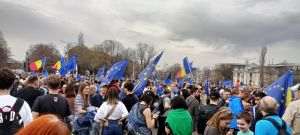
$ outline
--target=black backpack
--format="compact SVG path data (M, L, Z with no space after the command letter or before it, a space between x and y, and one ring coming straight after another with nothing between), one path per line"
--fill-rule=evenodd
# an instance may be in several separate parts
M198 129L198 133L203 134L206 126L207 121L213 116L213 114L217 112L219 108L217 105L208 104L210 105L203 105L199 106L199 112L197 125Z
M284 122L281 118L281 120L283 124L281 125L275 120L271 118L264 118L264 120L266 120L272 123L272 124L278 131L278 135L292 135L288 133L287 130L287 126L285 122L285 120Z
M4 106L3 108L0 108L0 135L12 135L16 133L17 133L18 130L23 127L23 123L20 123L21 116L20 118L19 112L22 106L23 106L24 100L18 98L15 103L12 107L8 106Z

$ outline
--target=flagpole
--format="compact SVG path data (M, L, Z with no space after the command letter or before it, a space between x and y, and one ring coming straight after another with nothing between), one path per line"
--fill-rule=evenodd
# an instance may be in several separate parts
M132 76L132 80L136 79L135 78L135 63L133 61L133 65Z

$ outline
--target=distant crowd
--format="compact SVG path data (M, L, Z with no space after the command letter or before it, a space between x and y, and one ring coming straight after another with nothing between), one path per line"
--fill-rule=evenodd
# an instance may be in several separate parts
M300 100L296 99L287 107L283 116L280 116L277 112L279 106L275 99L265 94L262 90L247 88L233 88L211 87L209 93L205 92L204 87L200 84L192 84L186 83L180 88L176 82L168 84L161 84L163 91L158 93L158 87L149 79L141 97L137 96L133 90L135 85L135 80L114 80L107 85L99 85L100 82L88 80L82 80L78 81L73 77L62 77L54 74L50 75L46 78L33 75L28 76L24 78L15 74L10 70L4 68L0 70L0 135L99 135L207 135L300 135ZM300 96L300 87L296 92Z

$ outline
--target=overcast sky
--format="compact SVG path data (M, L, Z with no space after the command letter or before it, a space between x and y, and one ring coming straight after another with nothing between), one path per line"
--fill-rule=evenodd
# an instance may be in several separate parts
M64 47L64 42L73 42L77 40L77 35L82 31L85 35L85 40L88 45L98 44L107 39L119 40L125 47L134 47L137 43L142 42L154 45L159 50L165 50L165 54L160 65L169 65L177 62L181 62L183 57L187 56L193 61L195 66L210 66L214 64L228 62L232 63L243 62L244 64L246 58L252 59L257 58L251 62L258 62L258 58L260 49L264 45L268 47L268 61L274 59L274 62L280 62L284 60L295 63L300 63L300 0L183 0L47 0L0 0L0 29L4 35L12 52L14 58L18 60L23 60L25 55L25 51L30 45L38 43L54 43L62 51Z

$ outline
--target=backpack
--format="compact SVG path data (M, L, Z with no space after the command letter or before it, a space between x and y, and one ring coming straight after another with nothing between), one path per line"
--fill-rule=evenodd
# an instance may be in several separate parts
M287 130L287 126L285 122L285 120L284 122L281 118L281 120L283 124L281 125L275 120L271 118L264 118L264 120L266 120L272 123L272 124L278 131L278 135L292 135L288 133Z
M92 124L94 123L94 119L96 112L97 111L89 111L87 112L81 116L76 119L75 120L73 126L73 134L76 135L88 135L91 128L92 128Z
M23 127L23 123L20 123L21 117L19 113L20 110L24 103L24 100L17 98L16 102L15 103L12 107L8 106L3 106L5 107L0 108L0 134L3 135L11 135L16 133L19 129Z
M213 105L209 104L209 105L200 106L199 109L198 121L197 125L198 129L198 133L202 133L203 135L206 125L207 121L213 116L213 114L217 112L219 107L217 105Z
M94 111L89 111L91 112L87 112L82 116L76 119L76 123L77 123L79 127L91 127L92 123L94 122L94 118L96 114L96 112Z

